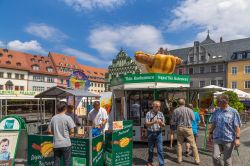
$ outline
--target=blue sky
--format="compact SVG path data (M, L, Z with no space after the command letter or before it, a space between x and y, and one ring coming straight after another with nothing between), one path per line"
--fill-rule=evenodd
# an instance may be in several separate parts
M0 19L0 47L5 47L16 50L38 54L46 55L50 52L56 52L68 55L76 56L79 62L86 65L90 65L98 67L107 67L122 47L131 57L138 50L154 53L161 47L172 49L191 46L195 40L202 41L206 36L208 28L210 31L210 36L217 42L222 35L223 40L228 40L249 37L250 33L250 2L247 0L44 0L40 1L36 0L0 0L0 10L1 14Z

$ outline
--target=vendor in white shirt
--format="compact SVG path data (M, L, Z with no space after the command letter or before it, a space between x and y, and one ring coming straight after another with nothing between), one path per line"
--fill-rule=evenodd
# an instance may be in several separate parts
M105 109L100 107L100 103L99 101L95 101L93 105L93 109L89 112L88 117L88 125L91 126L99 128L103 133L103 131L107 122L108 117L107 113Z

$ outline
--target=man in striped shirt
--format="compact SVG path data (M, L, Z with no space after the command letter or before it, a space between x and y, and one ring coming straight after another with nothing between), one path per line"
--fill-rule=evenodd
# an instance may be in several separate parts
M152 166L153 160L153 156L154 146L156 143L157 147L158 155L159 166L164 166L163 146L163 141L161 128L162 129L165 125L165 120L164 116L162 112L160 112L161 104L161 102L159 101L154 101L153 104L153 109L146 114L146 119L145 123L147 127L148 135L148 144L149 148L148 153L149 153L148 160L148 166Z

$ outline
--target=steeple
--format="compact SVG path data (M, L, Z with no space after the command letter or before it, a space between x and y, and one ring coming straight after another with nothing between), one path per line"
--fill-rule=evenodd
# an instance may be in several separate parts
M210 32L208 29L207 34L207 36L205 40L201 42L201 45L211 44L216 43L215 41L210 38Z

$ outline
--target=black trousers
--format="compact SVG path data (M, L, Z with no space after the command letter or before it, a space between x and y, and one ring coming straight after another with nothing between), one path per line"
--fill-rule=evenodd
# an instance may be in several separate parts
M70 166L71 164L71 146L67 147L57 148L54 148L54 166L60 166L60 161L63 156L64 163L64 166Z

